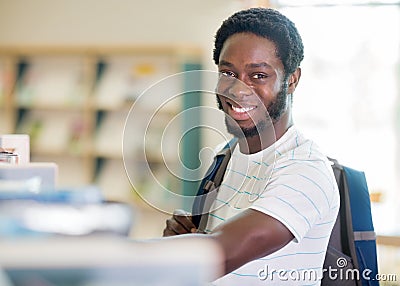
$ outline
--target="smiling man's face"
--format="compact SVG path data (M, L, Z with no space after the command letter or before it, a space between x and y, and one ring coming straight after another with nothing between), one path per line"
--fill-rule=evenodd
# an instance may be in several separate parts
M219 106L226 114L226 123L228 131L236 137L251 137L257 135L265 129L271 123L276 123L286 111L289 103L287 92L287 86L284 81L284 68L281 60L277 57L275 44L269 40L251 33L237 33L227 39L221 51L218 68L220 73L219 84L217 90L217 97Z

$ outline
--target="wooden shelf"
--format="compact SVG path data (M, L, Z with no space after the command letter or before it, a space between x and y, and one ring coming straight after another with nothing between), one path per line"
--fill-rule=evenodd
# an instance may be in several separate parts
M377 238L377 243L378 245L382 245L391 246L400 247L400 236L392 236L382 235L378 235Z
M29 104L24 103L20 104L17 103L15 106L16 109L27 109L32 110L51 111L69 112L72 111L83 111L87 109L87 108L88 107L83 104L77 104L73 105L67 104L49 104L45 102L41 103L37 103Z

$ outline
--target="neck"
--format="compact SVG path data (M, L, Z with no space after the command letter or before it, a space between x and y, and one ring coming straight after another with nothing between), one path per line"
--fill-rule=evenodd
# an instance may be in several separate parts
M241 153L246 154L253 154L265 149L272 145L283 136L286 132L293 124L293 120L291 114L291 108L288 108L286 112L270 127L266 127L263 132L256 136L240 138L238 141Z

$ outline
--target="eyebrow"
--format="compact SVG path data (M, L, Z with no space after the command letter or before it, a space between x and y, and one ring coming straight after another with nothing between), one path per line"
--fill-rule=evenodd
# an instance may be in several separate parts
M271 65L270 65L265 62L261 62L259 63L251 63L246 65L246 68L258 68L262 67L267 68L272 68ZM220 67L221 65L223 66L232 67L235 66L231 63L227 61L223 60L222 59L219 63Z
M262 63L254 63L248 64L247 63L246 68L261 68L259 67L271 68L271 65L270 65L265 62L260 62Z
M229 67L233 67L233 64L224 60L221 60L219 63L219 65L228 66Z

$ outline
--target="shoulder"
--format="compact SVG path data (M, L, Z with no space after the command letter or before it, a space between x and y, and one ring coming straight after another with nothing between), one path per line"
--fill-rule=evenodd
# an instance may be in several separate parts
M319 146L312 140L303 135L294 125L275 143L275 156L276 166L278 169L284 166L288 167L291 166L291 169L305 171L304 167L313 166L329 173L331 172L330 162L325 154L321 150Z
M314 199L319 198L329 205L336 201L338 192L335 178L333 172L331 163L325 154L323 153L315 142L307 138L300 132L296 128L292 127L281 139L277 142L276 151L275 164L268 189L279 189L281 193L283 188L296 190Z

